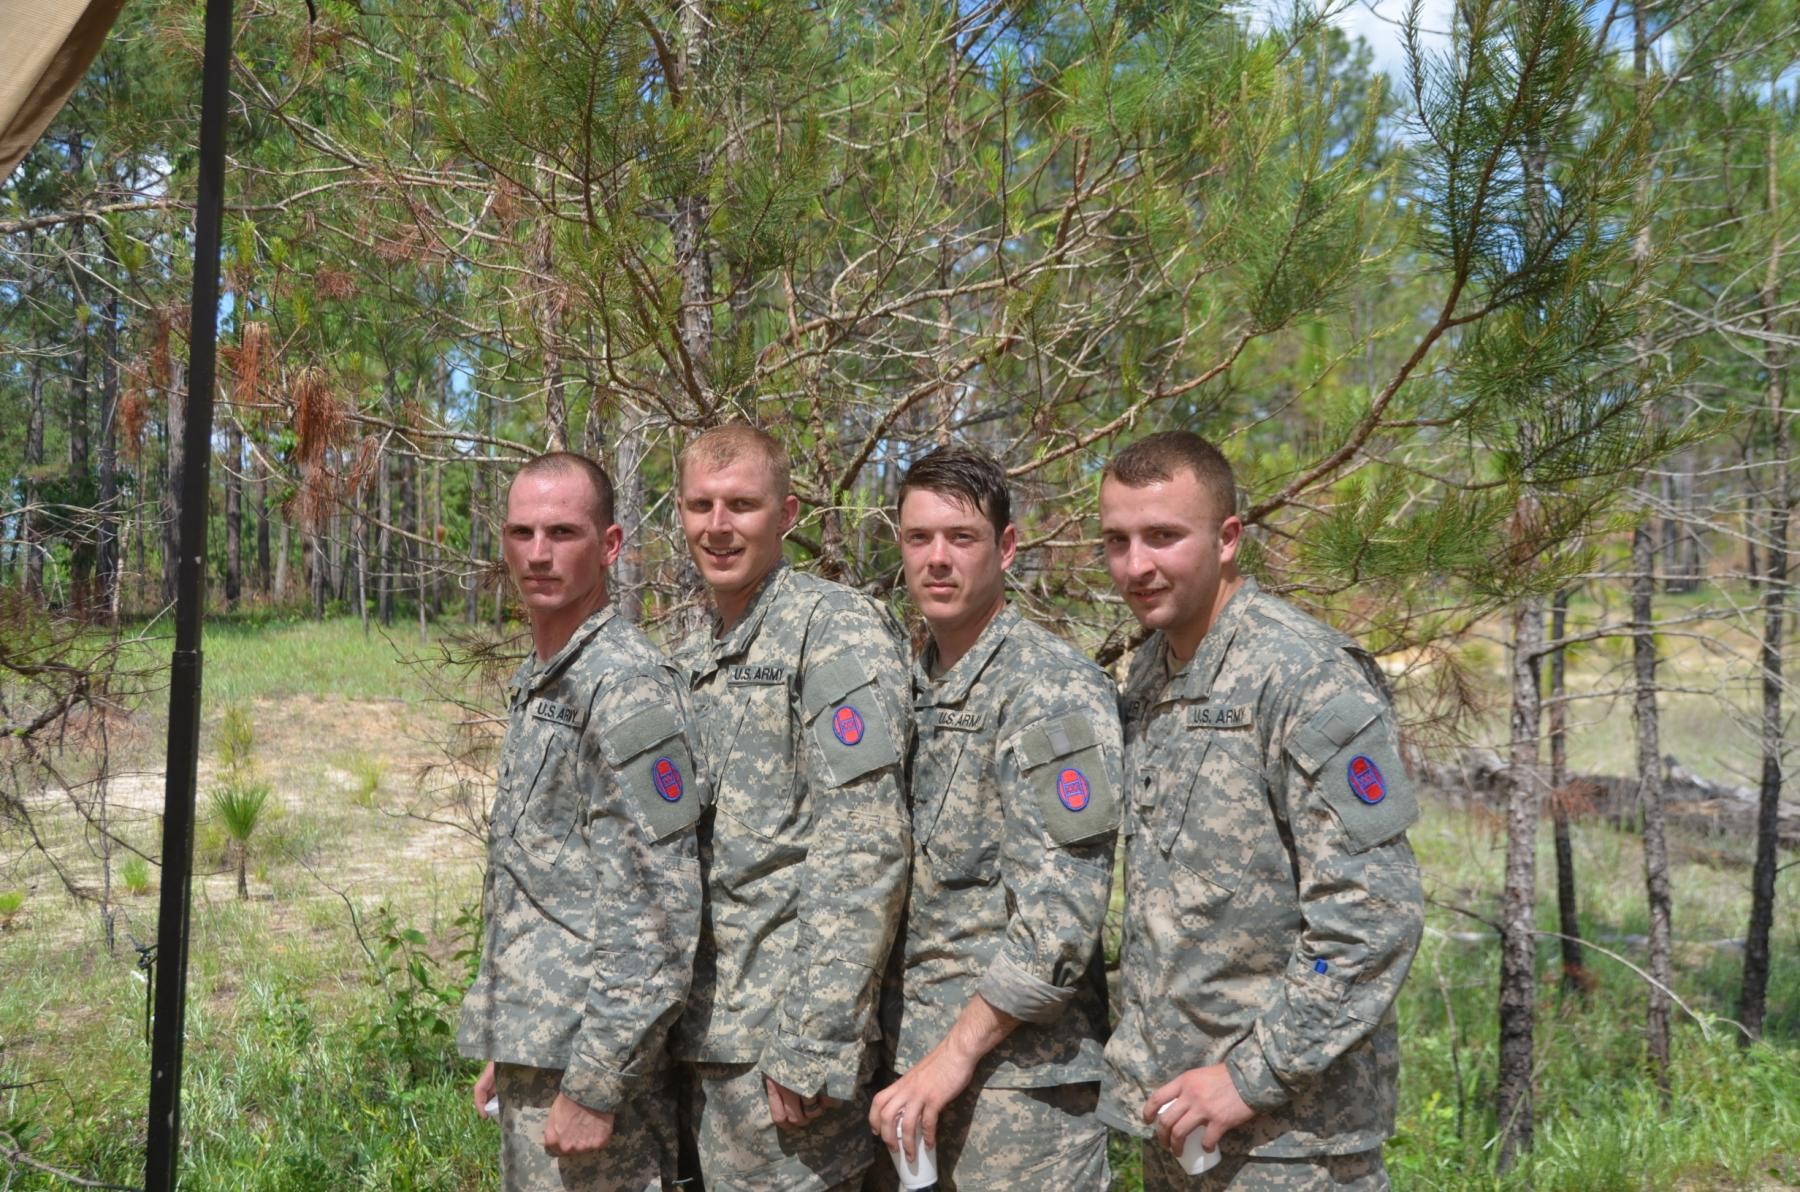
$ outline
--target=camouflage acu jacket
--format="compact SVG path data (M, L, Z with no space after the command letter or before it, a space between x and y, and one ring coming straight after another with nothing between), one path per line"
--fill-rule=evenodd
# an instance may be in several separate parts
M687 996L701 911L701 887L695 827L709 795L691 760L689 699L677 671L643 634L607 607L590 617L559 652L541 665L529 656L508 686L510 715L490 824L490 848L484 900L485 939L479 974L465 997L458 1032L459 1051L470 1057L563 1070L561 1091L592 1110L612 1110L647 1086L665 1065L667 1033Z
M1188 1069L1224 1062L1256 1119L1225 1136L1223 1149L1268 1156L1350 1153L1376 1147L1393 1131L1398 1059L1393 1003L1422 933L1420 876L1403 832L1417 817L1416 801L1400 758L1385 682L1370 658L1340 634L1244 581L1185 668L1169 679L1166 642L1159 633L1140 649L1125 687L1127 881L1121 1017L1107 1047L1100 1114L1109 1124L1145 1137L1140 1111L1153 1090Z
M913 873L904 936L895 1070L906 1071L947 1034L964 1005L976 994L1023 1023L983 1060L972 1083L977 1087L1042 1087L1097 1079L1106 1014L1100 990L1088 978L1108 903L1117 825L1122 745L1113 684L1101 670L1060 639L1006 607L988 624L970 651L936 682L930 680L931 646L914 670L915 743L912 754Z
M905 887L909 840L901 772L908 727L904 652L891 620L869 600L837 584L795 572L783 562L771 573L743 618L721 637L698 635L680 651L702 724L702 761L716 791L715 809L701 844L707 896L690 1005L677 1034L682 1058L714 1062L755 1062L766 1075L798 1093L851 1099L867 1068L869 1044L875 1037L879 971L894 937Z

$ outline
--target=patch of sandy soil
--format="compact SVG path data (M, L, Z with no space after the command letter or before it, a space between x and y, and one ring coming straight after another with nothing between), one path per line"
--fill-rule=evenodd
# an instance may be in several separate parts
M426 899L449 914L477 890L484 849L478 830L491 796L490 766L503 726L489 724L448 704L321 697L257 700L252 707L254 777L271 785L273 813L259 830L266 855L259 861L256 837L252 837L249 896L265 905L271 933L298 932L325 917L313 903L352 900L362 909L389 902L399 912ZM224 779L210 732L203 736L197 795L194 907L225 905L236 898L236 870L220 852L221 835L210 827L209 791ZM79 883L97 892L101 874L74 803L92 804L96 790L45 789L27 800L41 832L59 843L64 868ZM159 851L165 780L162 770L137 769L114 774L107 785L108 811L115 828L152 856ZM0 870L0 887L26 888L34 926L73 937L91 932L91 913L57 913L48 903L63 902L60 879L46 866L34 864L10 833L0 864L16 867L13 877ZM126 918L154 936L156 894L133 899L119 891ZM130 752L141 758L161 748L136 740ZM363 795L370 774L380 775L373 797Z

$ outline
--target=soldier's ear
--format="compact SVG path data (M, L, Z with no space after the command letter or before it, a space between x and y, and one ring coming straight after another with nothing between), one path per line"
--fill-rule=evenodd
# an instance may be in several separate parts
M788 493L782 501L781 533L785 534L792 530L797 523L799 504L798 497L792 493Z
M1017 538L1016 527L1009 522L1000 533L998 541L1001 569L1005 570L1009 568L1015 558L1017 549Z
M1220 525L1218 534L1219 540L1219 558L1222 565L1235 563L1235 557L1241 544L1244 531L1243 523L1235 514L1223 520Z

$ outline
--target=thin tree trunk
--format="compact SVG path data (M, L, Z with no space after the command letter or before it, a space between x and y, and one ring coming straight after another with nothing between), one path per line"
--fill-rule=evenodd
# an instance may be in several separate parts
M29 598L42 598L44 567L43 549L39 542L41 517L38 507L40 496L38 480L44 460L45 416L43 405L42 353L34 347L29 367L29 401L25 445L25 507L21 520L21 538L25 554L22 589Z
M165 426L166 437L165 452L166 465L161 503L163 555L161 598L164 605L172 605L176 597L178 558L178 501L184 464L184 440L186 387L183 367L178 363L171 363L171 386L167 394L168 414Z
M242 431L234 414L228 414L226 457L224 471L226 550L225 601L227 610L235 610L240 599L242 584L242 527L243 481L242 477L243 439Z
M393 615L393 577L394 570L392 536L390 528L392 521L392 488L394 481L390 474L392 462L385 449L380 455L377 468L378 504L377 560L380 569L377 575L377 616L384 628L391 627Z
M275 597L278 602L285 601L289 595L291 562L291 529L290 524L285 517L279 517L277 528L277 537L273 586Z
M617 589L623 615L634 623L642 621L645 576L643 532L645 497L643 478L645 417L634 403L621 399L617 413L618 431L615 438L615 489L616 519L623 532L624 544L616 566Z
M116 624L119 604L120 570L117 458L117 413L119 392L117 362L118 302L116 293L109 298L106 308L106 331L102 354L101 409L98 473L98 539L97 566L102 598L108 611L108 620ZM109 249L106 260L111 261Z
M1669 994L1665 991L1671 981L1671 904L1658 718L1656 646L1652 621L1654 589L1654 537L1648 518L1640 521L1633 535L1632 629L1634 666L1634 723L1636 738L1637 800L1643 823L1643 849L1649 917L1649 971L1654 983L1650 989L1646 1031L1652 1071L1666 1105L1669 1092Z
M255 504L257 580L259 592L266 602L272 596L272 581L270 535L270 522L268 504L269 471L259 453L253 453L253 465L256 476L256 500Z
M1562 967L1561 991L1585 997L1587 983L1577 904L1577 889L1566 793L1568 782L1566 755L1566 651L1560 643L1565 636L1570 591L1560 588L1553 596L1551 610L1551 637L1554 644L1551 653L1549 728L1551 807L1552 813Z
M1783 784L1782 757L1784 745L1782 685L1788 563L1787 538L1794 503L1785 414L1786 360L1774 323L1780 300L1782 240L1778 234L1772 237L1762 292L1766 373L1765 390L1775 471L1768 501L1765 584L1761 596L1764 624L1760 653L1762 680L1761 763L1752 896L1738 1009L1748 1042L1764 1035L1779 852L1778 821ZM1779 209L1777 131L1772 121L1765 141L1765 203L1774 228Z
M1501 912L1502 952L1499 997L1499 1050L1496 1106L1501 1135L1500 1168L1505 1172L1530 1148L1534 1131L1533 1051L1536 980L1535 947L1536 842L1542 799L1538 741L1541 713L1539 666L1544 634L1542 599L1529 596L1514 606L1512 631L1510 772L1507 813L1508 838Z

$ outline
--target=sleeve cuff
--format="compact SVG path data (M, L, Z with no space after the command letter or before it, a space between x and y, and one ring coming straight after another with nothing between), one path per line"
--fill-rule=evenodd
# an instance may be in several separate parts
M593 1112L616 1112L648 1082L637 1074L606 1067L590 1061L586 1061L578 1054L571 1057L569 1065L562 1074L559 1092Z
M1247 1105L1259 1113L1268 1113L1286 1104L1290 1098L1288 1090L1277 1078L1264 1055L1256 1034L1254 1033L1242 1040L1228 1053L1225 1063L1237 1092Z
M821 1093L840 1101L854 1101L858 1090L862 1045L826 1054L815 1054L796 1048L778 1036L766 1046L757 1067L767 1077L798 1095L809 1097Z
M1056 1020L1076 995L1076 990L1045 982L1026 972L1003 955L999 955L991 964L976 992L994 1008L1026 1023L1045 1024Z

